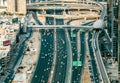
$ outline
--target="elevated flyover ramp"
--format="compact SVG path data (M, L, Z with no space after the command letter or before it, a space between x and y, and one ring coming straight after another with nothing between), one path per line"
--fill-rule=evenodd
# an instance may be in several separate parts
M62 29L66 28L69 29L73 28L78 29L76 28L81 29L88 30L96 28L99 29L97 28L102 28L103 26L102 24L101 26L99 25L101 27L96 26L98 27L95 27L96 25L99 21L103 24L104 19L105 15L105 8L100 4L95 2L89 1L69 1L71 2L65 1L51 1L47 2L33 3L27 4L27 9L30 10L37 10L35 11L42 10L43 12L40 15L44 17L53 17L57 18L55 17L61 18L59 17L64 17L65 14L59 15L57 15L54 13L50 15L51 14L46 14L44 11L49 10L61 10L65 11L68 10L68 11L72 10L76 10L81 11L81 10L85 12L89 10L89 11L94 12L92 11L96 11L102 14L100 15L101 14L97 14L101 16L99 17L100 19L96 22L95 22L94 26L88 26L72 25L53 25L55 24L51 25L28 25L29 28L33 28L46 29L52 29L56 28L57 29L61 28ZM103 68L101 68L99 73L100 73L102 81L101 83L110 83L109 80L108 76L103 63L101 63L102 61L100 51L98 47L98 38L99 34L97 32L92 35L96 35L93 38L93 42L92 40L93 45L94 45L96 46L92 46L95 52L94 52L96 57L97 57L101 58L99 59L100 60L96 59L96 62L98 62L97 66L101 66ZM90 14L89 13L87 14L85 16L85 13L83 17L85 18L86 17ZM66 16L71 17L74 15L70 14L68 15L65 16L68 17ZM82 16L78 15L79 18L82 17ZM77 18L77 16L74 17ZM97 51L95 50L96 48L97 50ZM103 20L102 22L100 21Z
M72 15L66 15L68 14L64 15L56 15L44 14L45 15L41 14L36 15L39 17L52 17L58 19L72 19L76 18L77 20L77 18L90 19L97 19L101 16L100 15L96 14L86 14Z
M30 10L41 10L41 9L45 10L50 9L54 9L58 10L58 9L63 10L67 10L70 9L68 10L74 9L78 9L82 10L87 9L91 10L91 9L96 11L100 11L102 7L102 6L95 2L91 1L47 1L49 2L44 1L43 2L39 2L29 3L27 5L27 9Z
M44 1L40 2L28 3L27 5L27 9L33 11L31 10L40 11L38 10L42 11L41 13L37 13L37 17L44 17L42 18L51 17L55 19L53 20L58 19L70 20L73 19L80 19L84 20L84 22L88 20L95 20L99 19L100 15L99 15L102 9L103 8L101 4L91 1L60 1L56 0L58 1L47 1L49 2ZM74 25L76 26L68 25L49 25L51 26L43 25L28 25L28 27L31 27L43 29L46 28L44 29L50 28L48 29L59 28L64 28L62 29L67 28L79 28L87 30L93 28L93 27L88 26L84 26L76 25L78 26ZM64 12L60 15L56 15L55 11L57 10L61 10ZM49 14L45 12L48 10L53 10L53 14ZM66 9L69 12L67 13L66 14ZM78 12L77 14L75 13Z

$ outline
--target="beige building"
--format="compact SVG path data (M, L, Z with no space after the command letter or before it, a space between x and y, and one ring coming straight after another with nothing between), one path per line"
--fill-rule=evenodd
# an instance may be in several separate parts
M3 11L5 11L11 13L17 13L15 12L19 13L26 14L26 0L0 0L0 10ZM4 10L3 9L4 7ZM3 10L1 10L1 9L2 9Z
M17 2L17 6L16 4L17 10L17 12L21 13L26 14L26 0L16 0Z
M7 12L14 13L15 13L15 0L7 0ZM9 5L8 6L8 4L9 4Z

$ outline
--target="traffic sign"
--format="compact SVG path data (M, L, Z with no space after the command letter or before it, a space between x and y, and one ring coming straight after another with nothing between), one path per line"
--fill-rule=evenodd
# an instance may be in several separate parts
M76 34L71 34L71 37L76 37Z
M82 66L82 62L80 61L73 61L73 66Z
M78 61L78 66L82 66L82 62L80 61Z
M73 66L77 66L78 65L77 61L73 61Z
M86 32L82 29L80 29L80 32Z
M13 18L12 21L12 23L18 23L18 18Z

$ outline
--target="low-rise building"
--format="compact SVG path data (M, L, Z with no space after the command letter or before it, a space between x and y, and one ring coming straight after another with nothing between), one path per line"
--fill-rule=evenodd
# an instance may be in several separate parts
M15 23L17 24L13 23L15 24L10 23L11 22L7 19L8 20L4 20L3 22L4 23L0 25L0 59L6 57L11 48L11 46L16 40L16 35L18 34L19 30L19 24ZM9 24L8 26L6 23L9 22Z

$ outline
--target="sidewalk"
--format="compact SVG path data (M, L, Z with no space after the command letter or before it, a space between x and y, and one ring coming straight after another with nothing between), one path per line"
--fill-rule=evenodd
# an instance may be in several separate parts
M90 79L90 75L88 65L87 59L86 61L83 74L82 77L82 83L91 83Z
M38 56L39 58L40 47L40 43L41 37L39 31L37 32L33 32L32 37L28 40L26 42L27 45L23 59L20 66L18 68L18 72L17 72L13 81L13 83L17 83L18 81L22 81L19 83L30 83L30 80L33 74L35 67L35 66L37 62ZM21 78L20 80L20 78L23 74L24 76L24 78ZM19 80L18 78L19 76Z

